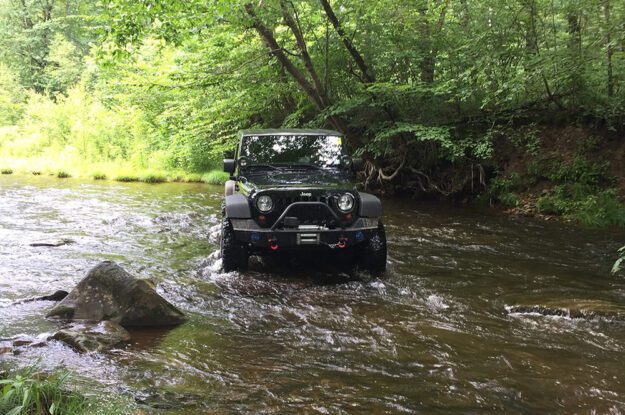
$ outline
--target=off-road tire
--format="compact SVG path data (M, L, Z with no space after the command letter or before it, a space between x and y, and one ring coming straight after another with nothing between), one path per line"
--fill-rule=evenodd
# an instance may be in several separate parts
M386 271L387 253L387 244L385 230L381 220L378 225L378 228L374 235L366 242L361 251L358 263L358 268L376 275L382 274Z
M222 222L220 250L222 261L222 267L224 272L241 271L246 271L248 267L248 256L247 249L240 243L236 239L232 225L229 219L224 215Z

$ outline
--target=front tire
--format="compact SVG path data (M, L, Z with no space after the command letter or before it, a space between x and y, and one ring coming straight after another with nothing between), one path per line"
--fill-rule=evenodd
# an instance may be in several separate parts
M222 223L222 227L220 248L222 261L222 267L224 272L241 271L247 270L248 264L248 257L247 248L237 241L232 225L229 219L224 216Z
M385 230L381 221L380 221L376 232L365 244L360 254L359 263L359 269L370 272L375 275L383 274L386 270L387 254L387 244Z

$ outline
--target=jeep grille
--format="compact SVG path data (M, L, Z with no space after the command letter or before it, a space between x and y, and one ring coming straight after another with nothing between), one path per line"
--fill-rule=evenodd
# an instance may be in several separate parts
M298 194L277 192L269 192L263 194L268 194L274 202L274 208L269 214L265 215L267 219L265 223L259 225L267 227L271 227L284 211L287 207L296 202L320 202L329 206L333 211L337 212L332 202L331 195L315 195L314 193L310 196L302 196L299 191ZM292 207L287 214L288 217L297 217L299 225L314 225L335 228L337 225L336 220L328 210L322 206L314 205L311 206L301 205ZM282 228L282 224L278 224L278 228Z

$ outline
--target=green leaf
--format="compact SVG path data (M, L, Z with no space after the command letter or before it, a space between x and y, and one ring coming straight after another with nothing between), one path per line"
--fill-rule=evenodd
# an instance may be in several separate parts
M9 411L6 415L20 415L24 408L22 405L20 405L13 408L13 409Z

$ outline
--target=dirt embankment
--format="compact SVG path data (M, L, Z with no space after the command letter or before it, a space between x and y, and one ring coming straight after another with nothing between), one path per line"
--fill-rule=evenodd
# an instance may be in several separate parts
M546 198L558 193L562 194L567 186L570 193L577 193L582 188L597 192L607 189L615 189L618 200L625 203L625 135L603 128L577 125L559 126L542 126L530 125L518 128L508 136L501 136L495 143L495 164L500 182L505 182L503 189L516 197L515 203L503 204L510 213L551 217L553 214L543 212L538 207L540 198Z

